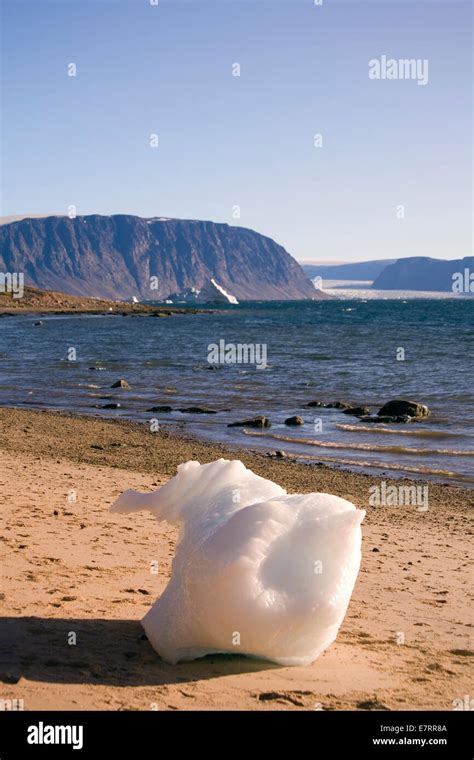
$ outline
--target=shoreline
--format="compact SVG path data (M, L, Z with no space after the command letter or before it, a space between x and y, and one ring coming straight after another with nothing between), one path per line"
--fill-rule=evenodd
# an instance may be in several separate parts
M180 314L212 313L212 309L206 308L191 307L185 308L172 305L155 306L139 302L134 303L84 296L76 296L56 291L42 290L26 286L22 297L16 298L9 292L0 292L0 317L16 316L21 314L32 316L73 314L82 315L86 314L100 316L138 316L165 317Z
M465 488L474 488L474 420L469 392L469 309L466 304L448 304L440 310L428 304L390 306L382 302L357 306L330 302L325 305L297 303L264 304L216 309L199 319L148 319L165 313L151 311L141 315L133 304L129 315L142 318L109 319L110 315L69 313L35 316L26 313L3 319L4 368L1 404L32 409L62 409L80 414L104 413L108 416L148 421L148 413L155 408L160 425L183 425L192 435L244 449L282 450L302 462L324 462L333 468L398 478L405 476L414 480L457 484ZM398 398L413 399L430 408L432 415L413 424L367 424L382 419L376 414L388 401ZM408 363L416 361L416 369L401 362L392 366L387 344L397 340L404 319L411 325L405 337ZM461 330L463 347L438 374L431 375L439 350L446 352ZM262 414L272 423L268 430L226 429L235 423ZM364 413L344 415L351 410L324 408L340 403L341 398L353 406L369 407L367 421ZM381 349L378 334L365 330L374 318L387 327ZM426 321L430 345L418 357L416 351ZM213 417L190 413L196 405L212 407ZM265 347L269 367L260 373L257 360ZM20 370L38 360L42 376ZM229 357L213 355L215 345L222 346L229 345ZM305 425L285 426L288 417L300 416ZM112 390L114 383L122 376L131 388ZM282 325L291 338L291 351L281 339ZM312 334L312 323L320 325L316 342ZM451 389L450 374L456 374L456 390ZM232 340L249 343L225 343Z
M421 512L412 507L369 507L369 487L381 480L372 476L308 465L182 437L166 431L151 433L143 424L46 411L0 408L0 501L5 521L1 633L8 655L0 655L1 699L24 699L24 709L181 710L356 710L453 709L454 701L469 693L472 672L472 626L468 603L471 586L466 537L472 534L470 506L473 494L459 486L429 484L429 511ZM325 491L347 498L368 511L363 524L362 565L349 607L336 640L310 667L284 668L239 656L211 656L173 667L162 662L145 639L139 622L169 581L177 530L145 513L118 515L109 513L109 506L124 489L152 490L175 474L177 464L192 458L205 462L224 456L241 458L248 467L293 492ZM78 637L75 647L67 644L71 631ZM150 573L150 562L158 561L159 573Z
M255 449L205 440L190 432L178 432L163 426L159 432L151 432L145 422L107 418L99 415L83 414L59 410L30 409L0 406L0 449L11 450L4 430L12 430L12 424L18 428L31 415L36 424L24 444L17 437L11 449L28 453L39 450L45 446L52 450L51 444L45 443L51 435L51 423L57 421L65 437L57 439L57 429L55 433L57 455L80 463L101 464L149 474L157 472L172 478L181 462L196 458L203 463L219 458L237 458L260 475L277 481L278 473L283 480L280 484L291 492L292 489L323 490L320 486L336 489L334 493L350 500L369 490L370 486L381 481L381 476L328 465L323 462L299 462L304 456L287 454L281 458L263 449ZM437 482L406 476L392 477L385 473L382 480L392 485L428 486L437 502L442 493L448 492L451 500L457 503L464 501L474 506L474 490L447 482ZM154 445L147 461L134 453L133 448L144 448L143 439ZM122 439L111 444L107 438L112 435ZM132 438L131 450L126 450L129 439ZM48 455L47 450L42 450L43 455ZM89 439L97 442L88 443Z

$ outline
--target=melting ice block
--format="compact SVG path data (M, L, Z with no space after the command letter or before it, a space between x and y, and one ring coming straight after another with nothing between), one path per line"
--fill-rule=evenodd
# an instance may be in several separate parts
M361 523L366 513L344 499L324 493L289 495L277 484L256 475L240 462L221 459L205 465L193 460L179 466L177 475L155 492L143 494L128 490L110 507L113 512L131 512L148 509L160 520L179 526L181 530L172 567L172 576L165 590L143 619L142 624L152 645L162 658L170 663L193 659L212 653L238 653L269 660L285 666L310 664L334 641L345 614L359 569L361 554Z

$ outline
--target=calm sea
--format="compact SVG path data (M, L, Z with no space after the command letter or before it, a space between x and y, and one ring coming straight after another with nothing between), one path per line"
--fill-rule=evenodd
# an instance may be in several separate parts
M474 486L474 413L473 396L474 300L458 300L282 302L247 303L215 313L164 318L97 316L44 316L42 326L34 326L37 317L19 315L0 319L0 404L34 408L58 409L147 421L158 418L160 424L182 428L201 437L250 447L298 454L310 461L319 461L359 471L416 476ZM366 424L335 409L308 409L307 402L343 400L357 404L368 404L375 412L386 400L399 397L410 398L428 405L433 414L423 423L383 426ZM207 360L209 343L266 345L268 367L262 370L251 364L228 364L212 370ZM227 423L257 414L268 415L273 426L265 431L248 431L227 427ZM216 415L201 415L179 412L177 408L204 405L220 411ZM297 414L304 419L305 425L294 429L284 425L285 418ZM174 411L166 413L146 412L153 405L170 405ZM132 390L109 388L119 377L127 380ZM103 405L120 402L120 409L107 410Z

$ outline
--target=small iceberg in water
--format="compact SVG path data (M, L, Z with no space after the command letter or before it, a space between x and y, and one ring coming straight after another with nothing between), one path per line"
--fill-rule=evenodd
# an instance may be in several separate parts
M224 289L215 279L211 278L201 289L191 287L180 293L174 293L169 295L166 300L167 303L226 303L235 305L239 303L236 297Z
M172 576L165 590L143 619L142 624L153 647L165 661L173 664L213 653L243 654L272 661L284 666L310 664L334 641L346 612L359 569L361 554L361 522L366 514L348 501L333 495L318 493L288 495L280 486L255 474L240 462L221 459L204 465L192 460L179 466L177 475L156 491L144 494L129 490L122 494L112 506L110 511L127 513L147 509L159 520L179 526L181 530L172 567Z

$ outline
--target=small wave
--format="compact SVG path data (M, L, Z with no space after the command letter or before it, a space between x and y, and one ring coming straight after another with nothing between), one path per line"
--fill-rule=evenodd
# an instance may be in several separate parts
M354 432L390 434L395 435L420 437L431 438L452 438L465 437L461 434L453 433L433 430L421 429L392 429L384 427L379 427L373 424L368 426L339 423L335 425L337 429Z
M474 479L468 476L453 471L435 468L430 468L422 466L408 465L393 463L389 463L377 461L370 461L346 459L342 459L334 457L325 457L322 461L342 464L342 465L362 467L366 469L369 468L375 468L383 470L389 470L413 473L429 476L439 476L456 479L468 483L474 483ZM318 460L318 457L309 457L303 456L302 458L309 458Z
M333 449L345 449L375 452L414 455L433 455L456 456L474 456L474 450L436 449L396 446L374 445L367 443L343 443L332 441L323 441L305 438L295 438L274 433L260 433L243 429L246 435L269 438L286 442Z
M419 474L425 476L439 476L457 480L469 484L474 483L474 478L454 471L435 468L430 468L422 466L410 465L377 461L363 460L326 456L322 458L314 455L304 454L297 454L287 453L288 457L295 460L326 462L353 467L357 467L365 469L377 469Z

